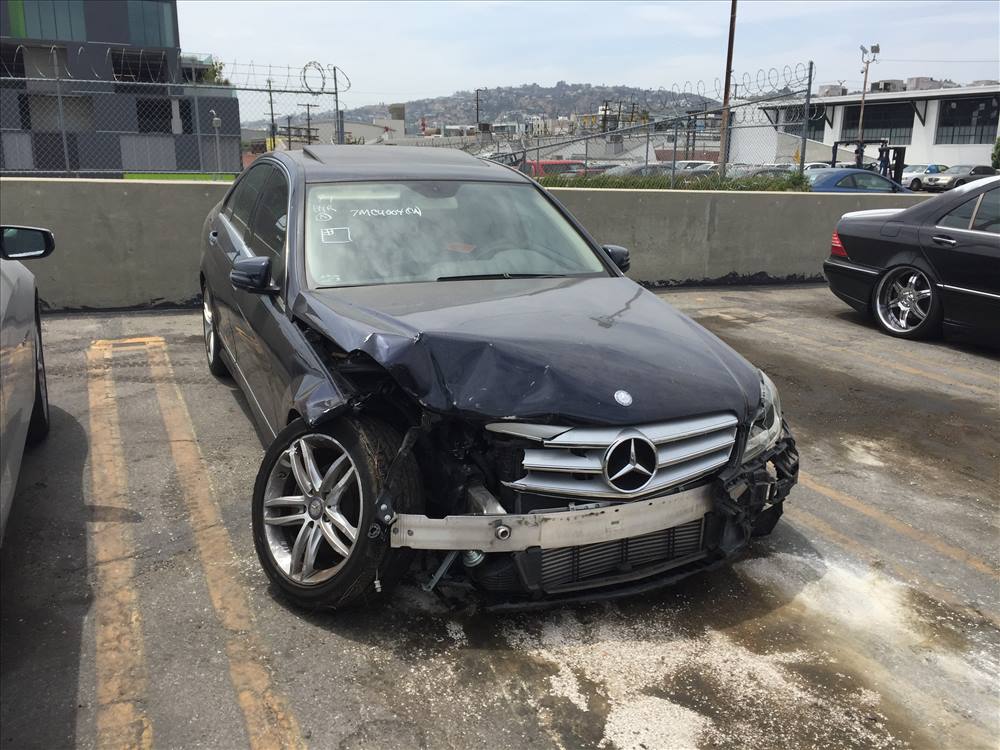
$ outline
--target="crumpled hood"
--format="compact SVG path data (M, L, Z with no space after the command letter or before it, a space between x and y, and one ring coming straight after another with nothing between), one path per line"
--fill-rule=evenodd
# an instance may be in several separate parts
M573 278L478 280L417 283L307 291L296 297L293 312L346 351L364 351L385 368L405 391L432 411L485 418L608 424L642 424L710 412L732 411L744 422L759 400L759 379L756 369L716 337L648 291L626 278ZM632 395L632 406L620 406L613 395L621 389Z

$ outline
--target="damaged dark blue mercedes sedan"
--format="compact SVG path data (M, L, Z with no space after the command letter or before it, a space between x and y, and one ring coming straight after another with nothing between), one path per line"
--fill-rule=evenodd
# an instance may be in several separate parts
M629 262L626 249L598 245L554 198L518 171L447 149L370 146L318 146L259 157L204 222L202 272L205 344L210 371L236 379L270 445L259 470L252 500L253 535L261 565L276 587L302 605L344 606L369 601L386 592L409 569L415 551L422 551L424 586L466 579L501 606L647 591L731 560L757 535L770 533L797 478L798 457L772 380L711 334L623 275Z

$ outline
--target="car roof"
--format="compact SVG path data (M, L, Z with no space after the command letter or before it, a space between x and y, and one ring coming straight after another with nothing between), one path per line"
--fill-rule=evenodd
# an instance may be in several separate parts
M477 158L458 149L434 147L371 145L323 145L315 144L296 150L275 152L275 156L288 158L302 172L307 183L322 182L375 180L458 180L512 182L529 181L522 174L504 166Z
M873 174L882 177L878 173L868 169L852 168L837 167L835 168L831 168L821 171L822 177L829 179L839 176L850 174L858 173Z

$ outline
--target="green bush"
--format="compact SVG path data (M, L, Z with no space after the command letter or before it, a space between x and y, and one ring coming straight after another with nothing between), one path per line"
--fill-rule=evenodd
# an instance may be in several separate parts
M797 172L782 176L763 176L722 179L715 175L692 178L679 172L675 176L673 189L670 176L640 176L636 175L622 176L596 175L585 176L555 175L543 176L538 180L544 187L556 187L623 189L652 189L766 191L809 191L809 182Z

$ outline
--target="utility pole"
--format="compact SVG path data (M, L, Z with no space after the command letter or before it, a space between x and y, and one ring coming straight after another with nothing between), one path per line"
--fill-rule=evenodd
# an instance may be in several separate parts
M272 81L269 77L267 81L270 115L270 128L271 150L275 149L275 142L277 131L274 114L273 104Z
M480 130L480 100L479 95L481 91L484 92L489 90L487 89L476 88L475 91L476 123L477 135Z
M306 109L307 129L307 134L306 136L307 144L311 144L312 133L311 130L311 109L316 107L319 105L312 103L298 103L297 106L303 107Z
M287 144L286 148L291 151L292 145L292 138L291 115L286 116L287 140Z
M880 50L880 45L876 43L872 45L871 50L862 45L860 47L862 58L863 67L862 71L864 75L860 107L858 129L858 137L859 149L856 154L856 167L862 167L864 147L863 120L866 94L868 86L869 68L871 63L876 61L876 57Z
M722 121L720 127L720 157L719 161L720 169L720 177L725 178L726 165L728 158L728 126L730 110L730 94L735 31L737 8L737 0L731 0L731 10L726 67L724 79Z
M334 131L338 136L334 139L339 143L344 143L344 130L341 126L340 117L340 88L337 82L337 66L333 65L333 104L334 120L336 120Z

